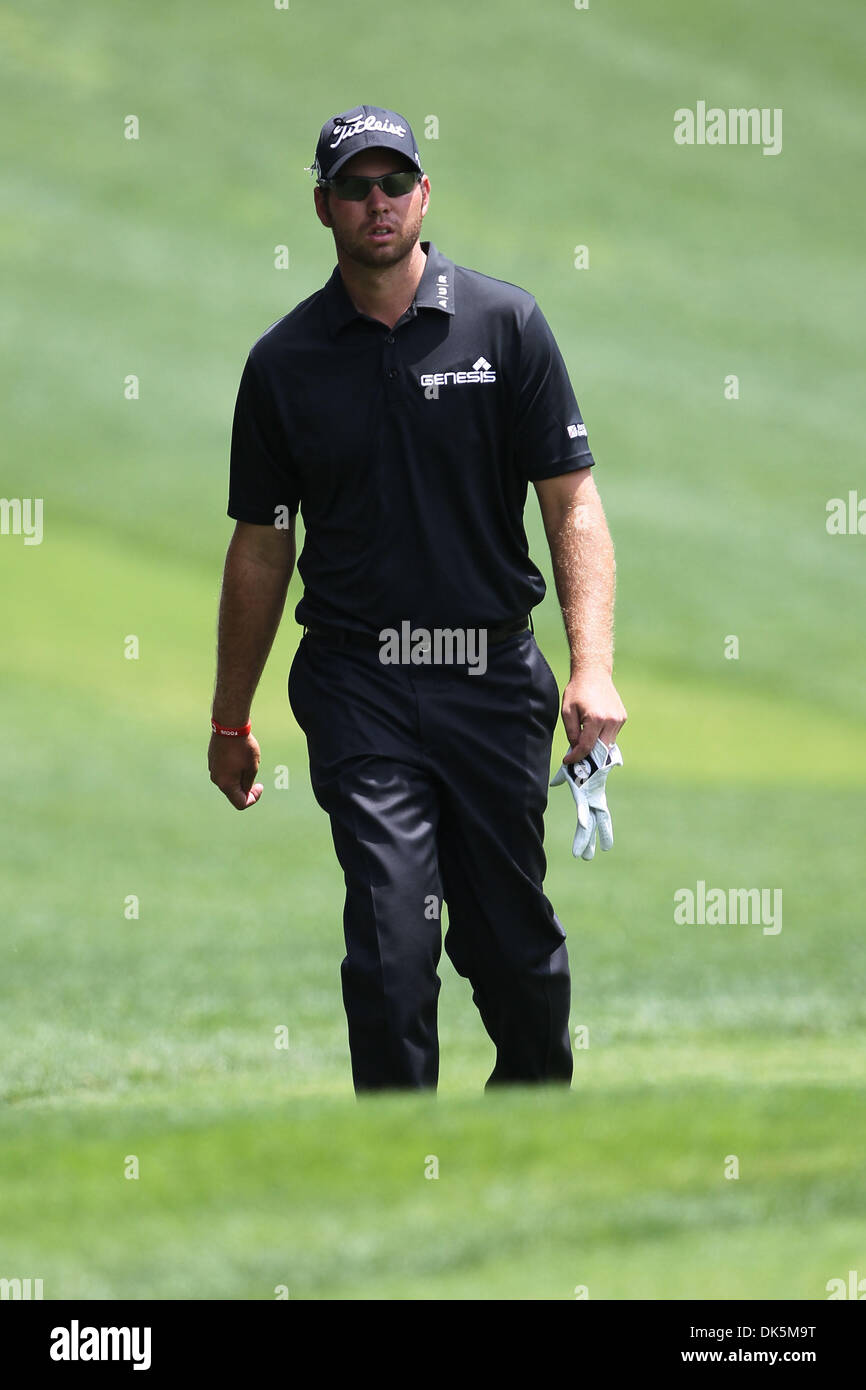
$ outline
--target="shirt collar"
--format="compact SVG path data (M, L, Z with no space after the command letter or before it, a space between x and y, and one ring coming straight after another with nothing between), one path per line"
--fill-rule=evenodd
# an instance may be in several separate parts
M422 248L428 257L412 304L415 309L426 308L435 309L450 315L454 315L454 263L440 253L432 242L420 242ZM361 316L349 297L337 266L323 289L324 305L329 332L334 336L353 319Z

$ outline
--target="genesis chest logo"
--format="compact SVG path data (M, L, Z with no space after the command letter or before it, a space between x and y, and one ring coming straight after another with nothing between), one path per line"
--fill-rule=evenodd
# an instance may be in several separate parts
M454 385L492 383L496 381L496 372L484 356L479 356L473 364L471 370L449 371L423 374L419 379L421 386L427 388Z

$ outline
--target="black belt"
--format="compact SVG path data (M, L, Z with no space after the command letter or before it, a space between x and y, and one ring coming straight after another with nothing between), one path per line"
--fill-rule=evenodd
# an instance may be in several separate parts
M376 634L350 629L331 627L321 628L304 626L303 635L326 641L336 645L353 645L379 648L382 644L382 639ZM531 618L525 616L505 624L486 628L488 646L500 644L510 637L531 627Z

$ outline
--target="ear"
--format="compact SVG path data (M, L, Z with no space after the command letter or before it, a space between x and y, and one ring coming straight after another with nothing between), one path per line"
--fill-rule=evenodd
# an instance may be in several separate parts
M332 225L332 219L327 204L325 193L318 185L313 189L315 207L317 215L321 223L326 227L330 228Z
M425 216L429 206L430 190L430 183L428 178L425 174L421 182L422 196L422 202L421 217Z

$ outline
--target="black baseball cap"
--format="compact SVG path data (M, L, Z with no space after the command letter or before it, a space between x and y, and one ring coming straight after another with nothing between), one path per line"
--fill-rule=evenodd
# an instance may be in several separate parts
M396 112L373 106L363 105L332 117L321 129L312 168L320 179L330 179L354 155L365 149L383 147L397 151L405 156L421 171L422 167L414 135L408 122Z

